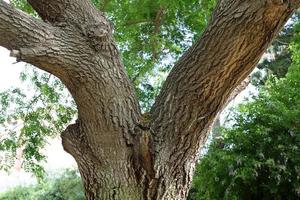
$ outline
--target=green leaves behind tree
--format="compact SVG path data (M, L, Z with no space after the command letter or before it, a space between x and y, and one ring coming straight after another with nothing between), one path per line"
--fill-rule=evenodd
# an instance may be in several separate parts
M290 47L292 54L293 62L286 77L279 79L272 77L266 84L259 95L251 102L240 106L233 117L234 123L232 127L222 129L222 137L214 141L211 145L207 154L201 159L197 169L189 199L226 199L230 200L235 199L285 199L300 199L300 56L299 34L294 39Z
M77 171L73 170L65 170L60 174L53 177L47 177L44 182L38 185L26 186L19 186L8 191L0 193L0 200L85 200L83 186L79 175Z
M23 166L26 170L34 173L38 178L42 178L44 173L43 168L41 164L46 158L42 151L46 144L48 139L56 136L69 124L76 114L76 106L69 94L60 81L51 75L44 73L39 73L35 70L26 70L27 72L22 73L20 78L24 82L22 83L30 88L25 94L21 89L17 88L11 89L0 93L0 155L3 159L0 159L0 169L8 171L15 163L17 149L22 150L24 159Z

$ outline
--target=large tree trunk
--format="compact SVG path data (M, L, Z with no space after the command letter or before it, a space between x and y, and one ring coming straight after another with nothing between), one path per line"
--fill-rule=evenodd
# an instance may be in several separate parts
M87 199L110 200L154 200L186 199L191 182L197 155L201 146L205 141L214 118L226 101L233 90L252 70L267 47L283 25L299 5L299 0L282 1L278 0L219 0L210 23L200 40L189 49L175 65L166 82L150 113L142 115L133 89L120 60L118 51L112 37L112 26L102 13L94 8L88 0L27 0L45 22L43 22L17 10L0 0L0 45L10 49L17 59L34 65L55 75L66 85L76 102L79 114L76 123L69 126L62 134L64 149L76 159L83 181Z

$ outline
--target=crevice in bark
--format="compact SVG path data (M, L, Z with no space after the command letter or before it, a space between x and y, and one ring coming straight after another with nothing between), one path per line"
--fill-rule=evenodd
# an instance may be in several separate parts
M134 158L137 168L141 168L143 170L138 170L139 172L144 171L145 171L147 179L150 181L155 178L154 163L155 158L154 157L153 146L154 148L153 138L152 136L153 134L150 128L150 122L151 118L149 114L150 113L145 113L140 119L135 129L134 142ZM138 178L142 176L143 175L138 175Z
M113 62L118 60L119 53L117 48L112 38L112 34L111 27L108 27L107 24L103 23L99 23L97 24L89 24L85 27L82 28L83 34L87 37L92 48L97 52L101 53L103 57L109 61Z
M101 165L101 163L100 159L96 156L95 155L89 145L87 139L86 141L86 136L82 131L81 124L79 120L76 120L76 123L74 124L69 125L66 129L61 135L62 140L62 144L65 151L71 154L76 160L85 159L89 159Z

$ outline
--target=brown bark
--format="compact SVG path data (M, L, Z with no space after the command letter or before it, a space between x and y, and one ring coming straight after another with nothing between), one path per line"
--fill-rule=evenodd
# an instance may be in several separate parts
M299 1L259 0L248 1L242 0L219 0L212 19L200 40L187 51L173 68L150 114L141 114L133 89L120 60L118 51L112 37L112 26L102 13L94 8L88 0L28 0L44 21L38 20L13 8L0 0L0 45L10 49L19 60L32 64L53 74L61 79L75 99L78 109L78 120L67 128L62 134L64 149L76 159L84 184L87 199L123 199L140 200L153 199L162 200L173 199L180 200L186 198L198 152L207 137L207 131L216 115L225 103L233 89L249 74L271 41L294 11L299 5Z

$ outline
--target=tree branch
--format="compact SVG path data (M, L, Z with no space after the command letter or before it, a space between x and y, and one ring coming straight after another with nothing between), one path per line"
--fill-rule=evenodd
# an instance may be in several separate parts
M30 5L34 8L42 19L53 24L58 25L72 24L78 26L86 25L87 23L92 24L97 24L102 23L107 26L111 29L110 24L104 16L102 12L96 9L92 4L90 0L71 0L73 1L65 0L27 0Z
M82 74L87 72L81 70L78 66L85 65L82 60L84 53L87 57L96 53L95 52L103 58L103 60L111 62L119 62L119 54L112 36L112 32L113 28L111 22L92 4L90 0L50 0L52 1L44 0L27 0L30 4L44 21L51 24L62 31L62 35L57 35L57 39L62 41L63 45L59 47L65 55L60 55L60 58L69 58L73 57L73 59L63 63L75 68L77 74L70 75L73 77L80 77L81 80L84 76ZM88 59L88 62L97 62L100 66L99 60L95 58L95 60ZM76 82L80 79L76 78ZM80 60L80 63L76 62Z
M154 26L153 37L155 37L151 40L152 50L152 55L154 60L158 60L161 52L160 53L160 48L158 53L157 49L158 43L158 38L157 38L159 35L162 23L163 17L165 13L165 7L161 6L157 12L156 16L153 22Z
M123 26L130 26L139 24L148 23L152 23L152 20L148 19L137 19L133 20L130 20L124 23Z
M220 121L220 115L225 108L243 91L247 88L250 83L250 76L249 76L236 88L233 91L230 95L226 102L220 110L216 117L215 118L213 123L211 127L208 131L210 132L206 134L212 133L213 135L213 139L222 135L220 135L220 130L218 130L220 127L221 126Z
M46 40L51 35L51 31L49 30L48 25L21 11L17 10L2 0L0 0L0 45L10 50L17 50L21 48L24 48L32 46L38 46L41 42Z
M30 0L31 4L46 22L46 23L14 8L2 0L0 0L0 46L3 46L11 50L11 56L17 57L17 61L23 61L33 65L54 75L61 79L69 89L74 83L74 78L77 82L82 80L84 71L77 66L86 65L86 60L82 58L92 55L97 51L105 58L110 58L119 53L118 52L113 42L110 24L101 13L97 11L89 1L68 1L58 0L48 1L42 0L38 1ZM100 61L96 59L92 61L89 58L88 61L97 63ZM64 18L66 21L59 21ZM51 20L52 24L48 23ZM81 9L85 11L80 12Z
M0 0L0 45L12 51L10 55L17 58L17 61L24 61L31 64L35 65L41 69L45 70L57 76L62 73L62 68L58 65L49 64L57 60L56 56L58 49L54 48L59 45L56 40L54 35L60 33L55 28L21 11L14 8L2 0ZM43 64L40 64L42 59L44 60Z
M166 163L174 163L170 169L165 168L160 170L171 170L173 174L180 173L175 170L182 170L183 163L193 163L200 146L205 142L208 133L207 131L213 122L214 118L226 102L232 92L248 75L253 69L268 46L295 10L288 1L283 2L279 4L269 0L255 0L251 1L233 0L219 0L211 21L199 41L194 44L180 59L175 65L167 79L151 111L151 116L152 120L151 127L154 136L156 156L156 162L163 166L171 166Z

